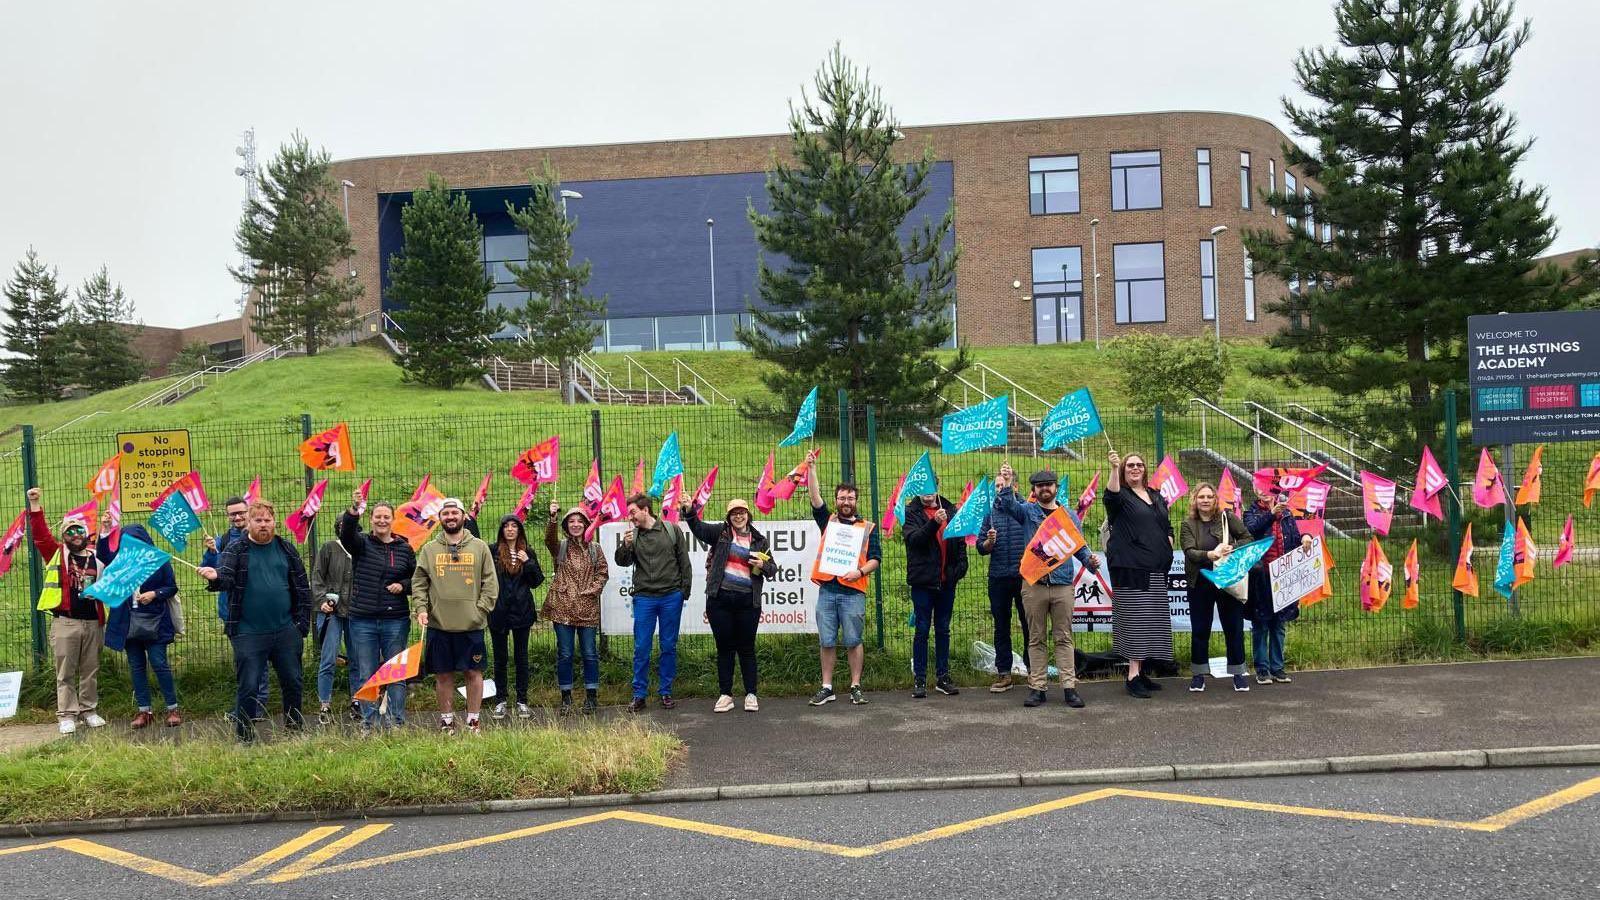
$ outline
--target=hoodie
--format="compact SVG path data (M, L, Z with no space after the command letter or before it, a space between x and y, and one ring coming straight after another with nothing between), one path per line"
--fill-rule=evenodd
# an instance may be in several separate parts
M463 528L450 543L451 536L442 529L421 547L411 584L413 610L428 613L428 629L449 632L482 631L498 597L498 581L493 560L493 551L484 541Z

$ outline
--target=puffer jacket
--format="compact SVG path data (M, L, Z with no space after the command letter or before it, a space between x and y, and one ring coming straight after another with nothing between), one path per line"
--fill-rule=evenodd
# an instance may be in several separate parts
M406 619L409 615L409 596L417 556L405 539L393 534L387 544L359 531L359 519L346 511L338 522L339 539L352 558L352 594L347 610L350 617L389 619ZM389 593L387 586L394 583L402 584L403 590L397 594Z

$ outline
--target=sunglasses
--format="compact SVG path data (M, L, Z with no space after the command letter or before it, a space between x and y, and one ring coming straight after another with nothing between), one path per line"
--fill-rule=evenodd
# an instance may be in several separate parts
M453 546L450 550L450 561L453 563L460 562L460 557L459 550Z

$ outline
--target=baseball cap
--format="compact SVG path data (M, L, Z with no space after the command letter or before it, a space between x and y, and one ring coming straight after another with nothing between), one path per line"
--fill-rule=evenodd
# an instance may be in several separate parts
M743 510L748 514L750 510L748 503L744 499L735 498L728 501L727 506L727 514L729 515L736 510Z
M445 498L441 503L439 507L440 512L446 509L453 508L466 512L463 501L458 498Z

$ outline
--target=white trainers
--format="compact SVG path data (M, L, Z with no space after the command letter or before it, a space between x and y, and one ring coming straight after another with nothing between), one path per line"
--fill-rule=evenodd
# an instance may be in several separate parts
M519 718L524 719L532 718L532 711L528 703L518 702L516 705L517 714Z
M83 714L83 720L85 725L92 729L104 727L108 722L96 712L91 711Z
M59 733L63 735L73 734L77 729L77 722L75 718L60 718L58 724Z
M754 712L759 710L759 705L758 700L755 694L746 694L744 700L744 710L750 712Z
M729 695L721 695L716 702L714 708L714 712L719 713L725 713L731 711L736 707L733 698Z
M507 705L505 702L499 702L493 707L492 716L495 720L501 720L506 717Z

